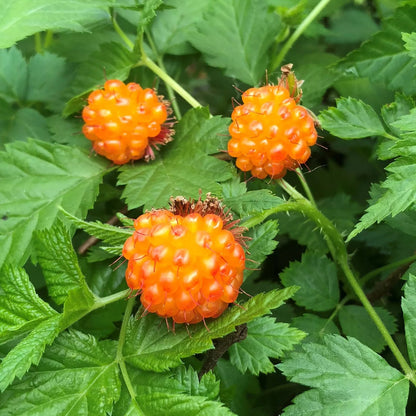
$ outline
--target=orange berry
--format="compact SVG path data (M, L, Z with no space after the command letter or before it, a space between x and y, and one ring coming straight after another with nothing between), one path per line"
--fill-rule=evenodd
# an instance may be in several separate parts
M134 222L135 233L125 241L122 254L128 261L126 280L129 287L139 292L141 302L147 311L156 313L162 317L170 317L177 323L196 323L206 318L219 316L237 297L242 283L245 266L245 254L241 240L242 228L228 226L232 219L230 214L225 214L217 199L210 197L204 202L200 200L186 202L182 199L175 199L171 211L163 209L148 212L138 217Z
M151 145L157 149L159 145L164 144L170 141L173 133L171 122L166 122L170 109L167 102L159 98L154 90L149 88L142 89L140 85L135 83L124 84L121 80L106 80L104 88L93 91L88 98L88 105L83 109L82 116L85 123L82 130L85 137L93 142L93 148L96 152L117 164L124 164L130 161L144 158L148 160L155 157Z
M228 152L232 157L236 157L236 166L243 171L250 171L253 176L262 179L267 177L280 178L284 176L287 169L293 170L308 160L311 154L310 147L315 144L317 137L314 120L305 108L298 105L296 100L290 96L289 90L283 85L269 85L258 88L250 88L242 94L243 105L235 107L231 116L232 122L228 129L231 136L228 145Z

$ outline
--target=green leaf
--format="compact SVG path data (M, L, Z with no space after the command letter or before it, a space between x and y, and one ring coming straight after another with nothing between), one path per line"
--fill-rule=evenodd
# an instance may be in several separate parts
M7 257L9 262L23 264L29 253L29 246L32 239L33 231L51 226L57 215L59 205L74 215L83 217L94 202L103 176L106 172L107 163L100 158L92 158L79 149L33 140L26 142L17 142L6 145L6 151L0 153L0 216L6 218L0 222L0 265Z
M80 133L82 131L83 121L76 119L64 119L59 115L54 115L47 118L47 123L49 130L51 134L51 141L62 144L66 144L80 148L84 148L90 151L91 147L91 142L84 135Z
M416 32L412 32L414 33L402 33L402 38L405 43L405 47L409 52L410 56L411 56L416 59Z
M61 330L68 328L70 326L95 309L96 309L95 304L97 300L93 293L90 291L85 289L85 287L80 287L71 290L64 304L64 308L61 321Z
M383 29L374 35L358 49L349 54L344 60L340 61L338 67L341 71L352 73L356 76L370 78L373 83L381 83L392 90L400 90L409 95L416 93L416 78L414 67L416 60L405 48L401 37L402 32L409 32L413 31L416 24L416 8L412 7L403 7L397 9L392 17L384 21Z
M362 343L377 352L381 352L387 344L363 306L353 305L346 305L339 312L339 320L342 330L345 335L354 337ZM395 318L385 309L381 307L376 307L374 308L384 323L390 334L393 334L397 329Z
M379 185L373 185L370 194L371 198L368 207L353 231L349 235L347 241L351 240L355 236L375 223L379 223L387 217L391 215L393 217L398 214L413 206L416 196L416 183L414 180L414 174L416 167L416 155L409 157L401 157L386 167L388 174L387 179Z
M399 135L400 133L400 129L394 126L394 122L398 120L402 116L408 114L415 104L412 98L407 96L403 94L397 93L395 96L395 101L392 103L384 105L381 109L381 114L384 121L394 134ZM387 159L392 157L387 155L382 158ZM393 144L389 139L388 144Z
M272 253L278 244L275 238L278 232L278 222L271 220L250 229L246 234L251 239L247 241L248 246L247 253L248 253L246 262L250 260L254 268L259 268L259 266L266 258L266 257ZM245 281L252 274L254 270L250 270L250 268L246 268L244 272Z
M195 52L194 48L191 46L190 41L195 30L196 25L202 20L203 11L209 6L210 2L197 2L193 0L168 0L164 2L167 7L159 11L151 26L151 32L153 40L157 47L158 52L162 55L165 54L182 55Z
M115 226L108 224L104 224L99 221L91 222L83 221L67 212L62 210L63 214L74 224L96 238L100 239L106 243L112 245L123 245L127 239L133 234L135 228L127 229Z
M218 392L217 384L212 376L204 377L198 383L198 377L194 370L190 369L187 370L182 367L167 373L160 374L142 371L135 369L129 369L130 376L134 390L136 394L136 399L142 411L139 413L130 399L126 390L123 388L121 400L117 403L113 412L113 416L137 416L142 414L149 415L183 416L230 416L235 415L231 411L224 407L223 404L216 399Z
M145 210L156 208L166 207L171 196L183 196L187 198L198 198L200 190L203 194L210 192L219 194L221 189L218 183L231 178L231 166L225 162L207 155L203 149L212 154L218 140L218 135L223 131L223 122L219 123L218 117L210 118L208 109L192 109L186 114L177 125L174 141L164 146L153 161L148 163L140 162L133 166L124 166L119 177L119 185L126 185L123 195L127 202L130 209L144 205ZM202 136L208 131L210 136Z
M45 320L38 325L15 347L3 359L0 365L0 391L6 389L13 381L15 377L21 378L29 369L32 364L38 364L46 346L52 343L56 336L59 334L60 322L61 317L58 314Z
M337 335L325 336L323 345L310 343L302 345L302 352L292 353L288 359L278 366L290 380L314 388L299 395L294 400L294 404L286 408L283 415L288 416L317 416L326 415L349 416L404 416L407 402L409 383L406 377L390 365L379 355L353 338L345 339Z
M109 352L107 346L101 345L92 337L75 331L60 334L52 346L48 347L37 368L33 368L22 380L9 387L7 399L0 410L0 415L18 414L22 416L51 414L56 415L81 416L88 415L105 416L111 412L114 402L118 400L120 392L120 382L118 376L118 367L115 359L115 347Z
M268 11L267 3L261 0L219 0L211 3L204 13L204 18L198 24L197 31L191 36L191 42L198 50L202 52L208 64L215 67L224 68L226 75L237 78L246 83L252 85L257 84L264 75L268 62L268 51L282 26L279 16Z
M323 318L313 314L306 313L301 316L295 317L292 321L292 326L297 328L308 334L302 341L303 343L308 342L314 342L319 343L326 334L339 334L338 328L332 320Z
M63 107L64 102L63 97L64 92L69 84L70 78L66 64L65 59L56 55L46 52L42 54L36 54L28 61L28 86L26 100L30 102L41 102L46 104L47 108L55 112Z
M20 50L14 47L13 47L8 50L0 50L0 98L8 102L18 101L24 99L26 93L27 83L27 64Z
M1 289L0 296L0 342L4 342L33 329L44 321L57 316L57 312L41 299L38 296L26 273L23 269L9 265L4 265L0 272L0 285Z
M246 339L232 345L228 351L230 355L231 363L237 367L242 373L249 372L256 375L260 373L269 373L274 372L274 366L269 358L280 358L285 352L293 349L293 346L302 340L306 334L294 328L289 327L287 323L276 322L274 318L270 317L261 317L252 321L247 324L248 331Z
M16 141L25 141L29 138L44 140L50 140L50 136L47 125L47 121L43 115L42 115L36 110L32 108L19 108L16 112L11 106L1 111L3 111L0 117L0 138L4 143Z
M289 267L284 270L280 275L282 283L286 286L296 285L300 287L299 291L294 295L294 300L298 305L314 311L324 311L332 309L336 306L339 300L339 288L335 264L324 255L320 255L316 253L307 251L302 256L301 262L291 262Z
M85 278L80 269L77 257L72 245L71 235L63 223L58 218L53 227L47 230L37 231L36 236L35 243L37 258L42 268L49 294L56 303L60 304L64 303L67 298L70 291L76 288L82 288L89 293L89 289L85 282Z
M381 122L373 108L360 100L350 97L346 98L336 99L337 107L330 107L326 110L320 113L319 120L323 128L327 130L335 136L345 139L355 139L372 136L383 135L385 131Z
M106 9L113 4L114 0L92 0L88 1L74 0L70 2L59 0L16 0L3 5L2 12L0 19L0 48L7 48L13 45L17 41L35 33L43 31L47 29L54 30L62 30L85 31L88 23L103 19L109 19L109 15Z
M181 359L213 348L212 339L223 337L234 330L236 326L250 321L270 312L270 310L281 306L283 302L295 293L296 288L288 288L281 290L274 290L254 296L240 307L235 306L226 310L218 319L207 321L208 331L202 323L192 326L188 329L183 326L176 328L174 333L167 331L161 331L159 325L161 318L150 314L138 320L133 318L130 320L123 352L126 362L136 367L144 370L163 371L172 367L178 366L182 363Z
M85 61L78 68L72 84L72 89L74 96L66 105L63 111L63 116L66 117L75 112L80 110L85 104L86 95L93 90L101 87L107 79L119 79L123 81L128 77L131 69L138 61L138 55L130 51L117 42L111 42L100 45L100 49L94 53Z
M415 122L416 115L416 108L412 108L409 114L402 115L398 120L392 123L393 127L397 128L398 129L402 132L411 132L416 133L416 120Z
M409 358L413 369L416 364L416 278L413 274L409 274L408 279L404 287L404 298L402 298L402 307L404 319L405 327L405 331L407 347Z

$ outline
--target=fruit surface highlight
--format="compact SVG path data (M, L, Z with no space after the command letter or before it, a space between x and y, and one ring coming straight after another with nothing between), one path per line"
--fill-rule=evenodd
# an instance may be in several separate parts
M103 89L97 89L88 96L88 105L83 109L82 116L84 121L83 132L87 139L93 141L93 148L96 152L117 164L124 164L132 160L143 159L148 160L154 158L152 146L158 149L158 145L164 144L170 141L173 132L170 128L173 123L166 122L170 111L168 103L160 98L153 89L148 88L144 89L137 83L124 84L121 80L106 80Z
M236 166L243 171L250 171L252 176L263 179L269 176L273 178L282 178L288 170L294 170L307 161L311 153L310 147L316 143L317 137L314 120L305 108L297 104L296 99L291 97L289 90L283 83L276 86L269 85L258 88L251 88L245 91L242 95L243 104L235 107L231 116L232 120L229 130L231 137L228 143L228 151L229 155L236 158Z
M180 197L174 200L170 211L163 209L150 211L138 217L134 222L135 232L124 244L123 255L128 261L126 280L129 287L139 292L141 302L146 311L156 313L161 317L172 318L174 322L191 324L199 322L206 318L215 318L222 314L229 304L235 301L239 293L239 289L243 281L243 273L245 266L245 252L239 241L242 227L235 227L235 221L230 223L231 217L222 210L217 199L209 197L204 201L189 202Z

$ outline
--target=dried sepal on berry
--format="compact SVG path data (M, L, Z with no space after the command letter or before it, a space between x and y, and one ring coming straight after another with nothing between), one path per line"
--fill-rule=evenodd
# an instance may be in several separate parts
M218 317L237 297L242 283L245 266L244 238L241 229L228 213L224 212L218 200L208 195L207 200L188 201L180 197L171 200L171 210L153 210L138 217L134 222L135 232L124 244L123 255L128 261L126 280L129 287L137 292L146 311L156 313L161 317L172 318L174 322L192 324L211 317Z
M87 139L93 141L93 149L99 154L111 160L116 164L124 164L132 160L143 159L147 161L154 158L154 147L157 151L160 145L167 143L172 140L173 130L173 121L169 119L171 112L169 103L150 88L143 89L138 83L132 83L125 84L119 80L106 80L104 88L93 91L88 98L88 105L83 109L82 116L84 121L83 132Z
M294 170L309 159L311 152L310 147L316 143L317 136L315 119L307 109L297 104L300 99L302 92L300 88L302 81L298 81L291 70L292 66L290 64L282 67L282 76L279 81L278 85L268 85L257 88L248 88L242 95L243 104L234 108L231 118L232 122L229 127L231 138L228 143L228 151L229 155L236 158L236 166L243 171L250 171L253 176L262 179L268 176L274 179L283 177L288 170Z

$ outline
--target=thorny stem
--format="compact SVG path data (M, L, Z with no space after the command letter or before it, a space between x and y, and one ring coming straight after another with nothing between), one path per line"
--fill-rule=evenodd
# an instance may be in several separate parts
M312 205L316 206L316 204L313 195L305 178L300 168L299 168L295 170L297 174L301 184L309 200L312 204Z
M404 357L386 328L383 322L366 296L357 279L349 266L347 250L343 238L330 220L326 217L304 197L292 187L283 180L279 181L283 188L296 202L297 206L295 209L312 219L321 229L326 239L329 249L334 260L340 267L347 279L354 292L361 302L375 324L398 362L405 373L406 377L416 386L416 375Z
M123 379L131 397L133 403L139 416L146 416L142 410L136 400L136 394L132 384L124 361L123 352L123 348L125 341L128 323L132 312L135 301L135 299L133 296L127 303L121 327L117 349L116 360L119 364Z
M286 42L281 49L278 55L276 56L271 65L271 72L272 72L281 65L283 60L288 52L296 41L306 29L319 14L329 3L332 0L321 0L316 6L301 23Z
M176 99L174 92L170 84L166 83L166 87L169 98L177 120L181 120L181 112L177 102ZM163 62L163 57L159 55L156 45L154 43L150 33L147 31L145 31L146 36L148 40L150 46L157 57L157 61L161 70L163 70L166 74L167 72Z

